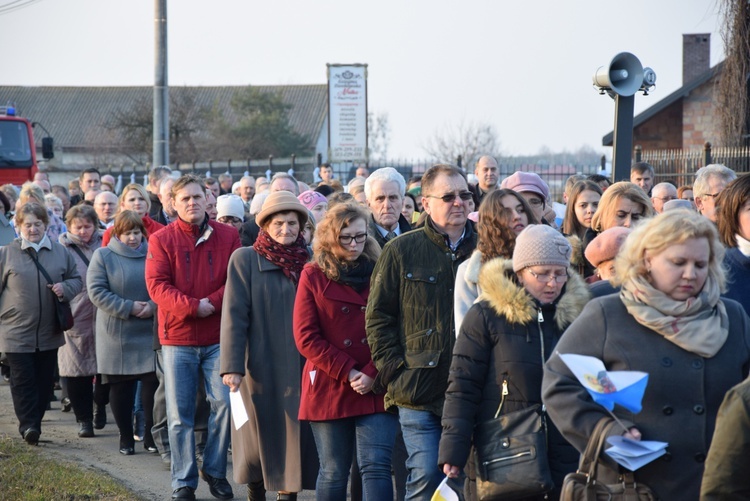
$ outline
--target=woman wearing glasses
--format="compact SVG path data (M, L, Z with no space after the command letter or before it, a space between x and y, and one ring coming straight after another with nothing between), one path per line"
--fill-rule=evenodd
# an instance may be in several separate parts
M384 394L374 394L372 390L377 371L372 360L365 332L365 310L370 287L370 277L380 251L377 242L367 234L367 214L363 208L352 203L342 203L332 208L317 228L313 263L307 265L302 273L295 302L293 323L295 340L299 351L305 358L299 419L310 421L321 464L316 487L316 499L345 500L352 455L356 453L364 487L365 499L382 500L392 499L391 452L398 424L398 416L384 411Z
M278 491L278 500L296 500L296 492L314 487L317 473L317 457L309 425L298 421L303 361L294 343L292 320L296 291L303 268L310 257L301 232L309 216L307 210L291 192L279 191L268 195L256 217L260 232L252 247L237 249L230 259L222 312L220 373L232 392L240 392L250 420L238 429L231 427L235 482L248 484L248 501L265 500L265 490Z
M582 310L589 298L588 290L582 278L570 269L571 245L559 232L547 225L530 225L516 239L512 259L495 259L486 263L480 271L479 282L482 294L465 316L454 348L442 420L443 430L440 442L439 461L446 475L456 478L470 459L470 452L474 428L479 423L493 418L502 402L501 415L541 403L541 387L544 361L554 352L556 344L563 332ZM553 426L549 426L548 441L550 467L558 490L565 475L577 468L578 452L567 443ZM558 492L550 500L559 497Z

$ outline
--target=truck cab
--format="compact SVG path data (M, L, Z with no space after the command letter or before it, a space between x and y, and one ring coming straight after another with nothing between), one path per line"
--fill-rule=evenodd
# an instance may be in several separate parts
M33 131L33 125L27 119L17 116L14 106L0 106L0 184L12 183L18 185L32 179L38 170L38 166ZM43 158L53 158L51 138L43 138Z

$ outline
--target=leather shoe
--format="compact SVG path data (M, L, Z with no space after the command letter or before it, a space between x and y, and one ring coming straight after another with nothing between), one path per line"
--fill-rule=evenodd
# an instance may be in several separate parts
M119 450L120 453L127 456L128 455L134 455L134 448L132 447L121 447Z
M64 412L70 412L72 408L72 404L69 398L65 397L61 399L61 411Z
M194 489L188 486L184 486L174 490L171 499L174 500L181 500L194 501L195 499Z
M40 431L32 427L27 429L23 433L23 439L30 445L38 445L40 435Z
M81 421L80 424L80 429L78 433L78 437L85 438L94 437L95 435L92 421Z
M200 469L199 473L201 478L208 484L211 495L218 499L233 499L234 495L230 483L224 478L216 478L209 475Z

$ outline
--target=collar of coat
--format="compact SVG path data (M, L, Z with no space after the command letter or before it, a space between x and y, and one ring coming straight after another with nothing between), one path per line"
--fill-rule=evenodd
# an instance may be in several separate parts
M479 284L482 291L477 301L486 301L496 313L511 323L528 324L537 318L538 305L532 296L520 285L516 282L511 259L495 258L482 265L479 274ZM562 331L578 316L590 298L590 294L584 281L575 271L569 270L570 276L557 302L554 316L557 327Z
M456 251L451 251L446 241L447 236L436 229L429 215L423 227L424 232L430 240L438 246L460 257L470 254L476 247L477 236L470 221L467 220L464 230L463 236Z

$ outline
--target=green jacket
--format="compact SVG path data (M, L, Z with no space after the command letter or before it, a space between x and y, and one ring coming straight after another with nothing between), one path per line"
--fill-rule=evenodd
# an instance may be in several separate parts
M471 255L476 245L477 238L471 224L467 222L463 238L455 252L446 244L445 236L437 231L429 218L424 227L404 234L386 244L373 272L369 299L366 314L366 329L373 360L379 372L373 391L386 390L385 407L399 406L428 411L441 416L455 338L453 312L455 279L457 267Z

